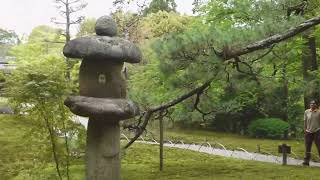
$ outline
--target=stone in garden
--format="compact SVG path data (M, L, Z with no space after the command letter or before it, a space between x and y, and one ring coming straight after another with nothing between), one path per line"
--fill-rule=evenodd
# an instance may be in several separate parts
M122 73L123 63L110 62L102 60L90 59L91 60L86 59L81 63L79 75L79 85L80 95L83 96L102 98L126 98L126 83Z
M114 119L118 120L122 120L131 118L135 116L139 113L139 109L135 103L129 100L123 99L102 98L98 98L79 96L74 96L67 98L65 101L65 105L70 108L71 111L75 114L86 117L90 117L95 119L99 119L112 121ZM107 119L103 119L107 117L109 118Z
M86 37L78 38L67 43L64 48L63 52L66 57L73 58L83 58L87 60L102 60L107 61L120 62L139 63L141 59L141 53L137 46L129 41L117 37L99 36L95 36L91 37Z
M116 24L109 16L103 16L97 20L95 29L97 36L77 38L68 42L65 46L63 52L66 57L83 59L80 67L79 78L79 82L80 96L74 96L70 97L65 100L65 105L68 106L73 113L82 116L89 117L87 132L86 161L86 172L87 180L120 180L120 130L119 121L131 118L139 114L139 108L131 101L126 99L126 83L122 71L124 62L133 63L139 63L143 56L137 46L130 42L121 38L115 37L117 31Z
M117 25L115 21L109 16L101 16L97 21L95 27L95 31L97 35L104 36L110 36L110 37L118 35L117 34Z
M14 112L12 108L5 106L1 106L0 109L0 114L14 114Z
M65 45L63 52L66 57L73 58L84 58L80 68L80 78L79 82L80 86L80 94L84 96L99 97L104 97L121 98L126 97L126 84L121 71L123 67L123 62L135 63L139 63L142 57L141 52L137 46L126 40L117 37L97 36L85 37L72 40Z

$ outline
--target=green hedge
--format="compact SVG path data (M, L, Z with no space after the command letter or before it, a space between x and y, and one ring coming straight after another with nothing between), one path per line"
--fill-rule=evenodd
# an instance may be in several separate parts
M280 119L276 118L266 118L262 119L259 119L252 122L248 127L248 131L249 135L255 137L259 138L263 138L280 139L284 137L285 132L288 132L289 130L289 124L286 122Z

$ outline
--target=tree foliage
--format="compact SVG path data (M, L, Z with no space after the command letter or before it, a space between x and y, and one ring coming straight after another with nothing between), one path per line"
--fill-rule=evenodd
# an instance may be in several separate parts
M77 35L75 36L79 37L83 37L86 36L95 35L95 30L94 28L96 23L96 19L94 18L88 18L86 19L80 24L78 30L79 28Z
M144 15L146 15L152 13L157 13L158 11L175 12L176 12L176 8L177 6L175 2L175 0L152 0L149 5L149 6L144 9Z
M11 105L15 110L16 113L25 116L33 124L37 125L39 129L33 129L34 132L30 132L30 138L35 134L39 139L39 143L45 144L47 148L43 152L39 151L39 158L34 166L42 166L46 164L54 162L57 172L55 178L61 178L65 176L69 179L68 171L70 160L70 141L79 131L78 127L72 119L72 115L68 108L64 106L64 99L73 91L74 85L65 78L67 68L61 53L62 45L59 43L53 43L51 41L60 40L61 36L54 28L43 26L34 29L29 38L27 43L21 44L13 48L11 53L16 59L17 68L13 72L7 79L6 86L6 95ZM52 157L50 162L48 156Z
M20 41L18 36L14 31L10 31L3 29L0 28L0 57L3 57L7 55L12 46L13 46L20 43Z
M144 35L144 39L149 39L158 38L171 33L180 33L184 31L187 27L187 25L191 20L192 22L192 18L184 15L181 15L175 12L157 11L159 12L150 14L143 19L141 23L140 29L140 33Z
M127 12L121 7L111 14L118 24L119 35L138 44L143 52L143 61L137 65L126 65L125 72L128 72L128 85L130 98L138 102L145 112L135 126L140 134L144 131L149 119L156 113L165 114L164 120L171 120L176 125L209 128L215 130L245 134L248 127L255 126L249 133L261 127L262 134L273 138L282 136L283 130L290 130L297 135L302 129L302 118L304 107L303 94L311 93L310 89L319 89L319 68L304 69L301 62L305 55L310 55L310 51L305 51L308 40L307 35L318 40L320 36L319 27L315 27L301 35L296 33L285 41L275 41L266 46L241 53L235 53L259 44L260 40L282 34L309 18L318 15L319 5L316 0L309 0L306 7L303 0L276 0L268 1L246 0L229 0L195 1L196 16L182 15L176 12L176 3L172 0L151 0L149 6L142 5L138 13ZM41 164L49 164L54 159L58 174L51 178L67 175L68 164L70 139L75 134L83 138L83 129L75 128L76 124L70 121L72 115L62 104L68 94L77 92L79 62L70 74L74 77L71 81L65 81L66 68L61 52L64 40L61 31L47 26L41 26L34 29L26 43L17 45L11 50L11 54L17 58L17 68L8 80L7 94L16 111L38 127L29 136L39 140L40 148L36 151L38 159L34 160L40 170ZM78 37L94 35L95 19L88 18L79 27ZM14 44L15 34L0 30L0 43ZM137 1L125 0L118 0L113 3L128 4ZM254 124L257 118L262 118L263 123ZM315 44L317 57L320 44ZM57 3L76 2L77 1L57 1ZM78 146L85 147L80 138ZM78 10L60 6L74 12ZM305 69L309 77L302 75ZM80 22L76 20L68 24ZM61 11L65 18L66 12ZM86 5L80 5L79 10Z
M13 56L15 56L18 62L29 61L37 61L41 60L41 56L45 55L50 54L60 55L63 45L61 42L63 42L63 37L60 33L60 30L58 29L42 25L44 26L39 26L34 28L31 33L28 39L27 43L23 43L13 47L10 52Z
M251 123L248 128L249 134L254 137L263 138L268 138L277 139L284 138L285 134L289 131L289 124L286 122L276 118L267 118L265 119L259 119Z
M20 40L19 39L17 34L13 31L8 31L4 29L1 29L0 27L0 45L5 45L3 44L9 45L13 45L18 44Z
M155 14L150 15L146 19L150 18L153 25L144 27L156 27L153 38L151 48L145 56L151 62L142 68L141 72L152 72L143 76L147 83L133 83L135 87L151 87L148 82L158 83L156 90L163 87L163 91L169 91L168 95L159 96L159 92L150 90L144 91L152 93L143 98L145 102L155 102L152 97L160 97L164 100L174 93L178 94L191 89L208 79L214 77L214 81L208 90L200 97L201 101L198 105L202 112L197 111L195 105L196 97L176 107L171 115L176 120L180 119L191 122L195 121L218 127L219 121L223 122L227 119L231 119L230 124L219 129L234 132L244 131L250 122L256 117L277 117L287 120L295 130L299 130L303 109L301 98L305 89L301 71L301 48L304 42L301 36L296 36L283 43L271 46L263 50L228 60L222 58L224 53L232 52L249 44L271 36L275 34L284 32L303 21L304 17L293 15L287 18L287 9L300 1L255 1L251 0L239 1L227 1L220 0L198 5L198 17L185 21L188 23L177 25L184 28L174 32L174 28L167 28L166 18L154 20ZM163 77L163 81L154 82L149 80L156 78L152 74L156 74L154 65L158 66ZM157 34L162 29L171 29ZM133 75L132 79L139 76ZM209 115L203 112L211 112Z

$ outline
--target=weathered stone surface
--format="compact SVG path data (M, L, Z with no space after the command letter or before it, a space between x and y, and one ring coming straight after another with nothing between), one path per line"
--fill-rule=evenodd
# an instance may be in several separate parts
M102 60L90 60L84 59L82 62L80 67L79 80L80 95L83 96L102 98L126 98L126 83L122 71L123 63L109 62Z
M89 118L87 134L86 163L86 179L91 180L120 180L120 160L119 156L120 150L120 130L119 121L131 118L139 114L139 110L137 105L131 101L126 100L126 84L122 72L124 62L137 63L142 59L142 54L138 47L129 41L116 37L117 31L116 23L108 16L103 16L97 20L95 28L97 36L77 38L68 42L65 46L63 52L66 57L73 58L83 58L79 74L80 96L76 96L70 97L65 100L65 105L75 114Z
M84 37L75 39L68 42L64 47L63 52L66 57L73 58L99 59L108 61L121 62L137 63L141 61L142 56L141 52L137 46L129 41L117 37L99 36L95 36L93 37Z
M0 114L14 114L14 113L13 109L7 106L1 106L0 109Z
M109 16L101 16L97 21L95 27L96 34L102 36L116 36L117 34L117 25L115 21Z
M139 114L139 110L137 105L131 101L123 99L100 98L87 97L83 96L74 96L68 97L65 101L65 105L70 108L73 113L80 116L89 117L92 119L114 122L131 118Z
M86 167L87 180L120 180L120 128L119 123L106 123L106 121L89 118L87 133L86 160Z

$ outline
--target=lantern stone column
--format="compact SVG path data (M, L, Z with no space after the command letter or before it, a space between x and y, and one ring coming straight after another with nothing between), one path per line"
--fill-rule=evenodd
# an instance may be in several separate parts
M79 38L72 40L65 45L63 52L66 57L83 59L80 69L79 76L80 96L74 96L68 97L65 101L65 105L75 114L80 116L89 117L87 134L86 157L86 172L87 180L120 180L120 134L119 121L131 118L139 114L138 107L131 101L126 99L126 83L122 74L122 70L124 62L133 63L138 63L141 59L141 52L134 44L126 40L116 37L117 30L116 23L108 16L103 16L97 20L95 28L97 36Z

